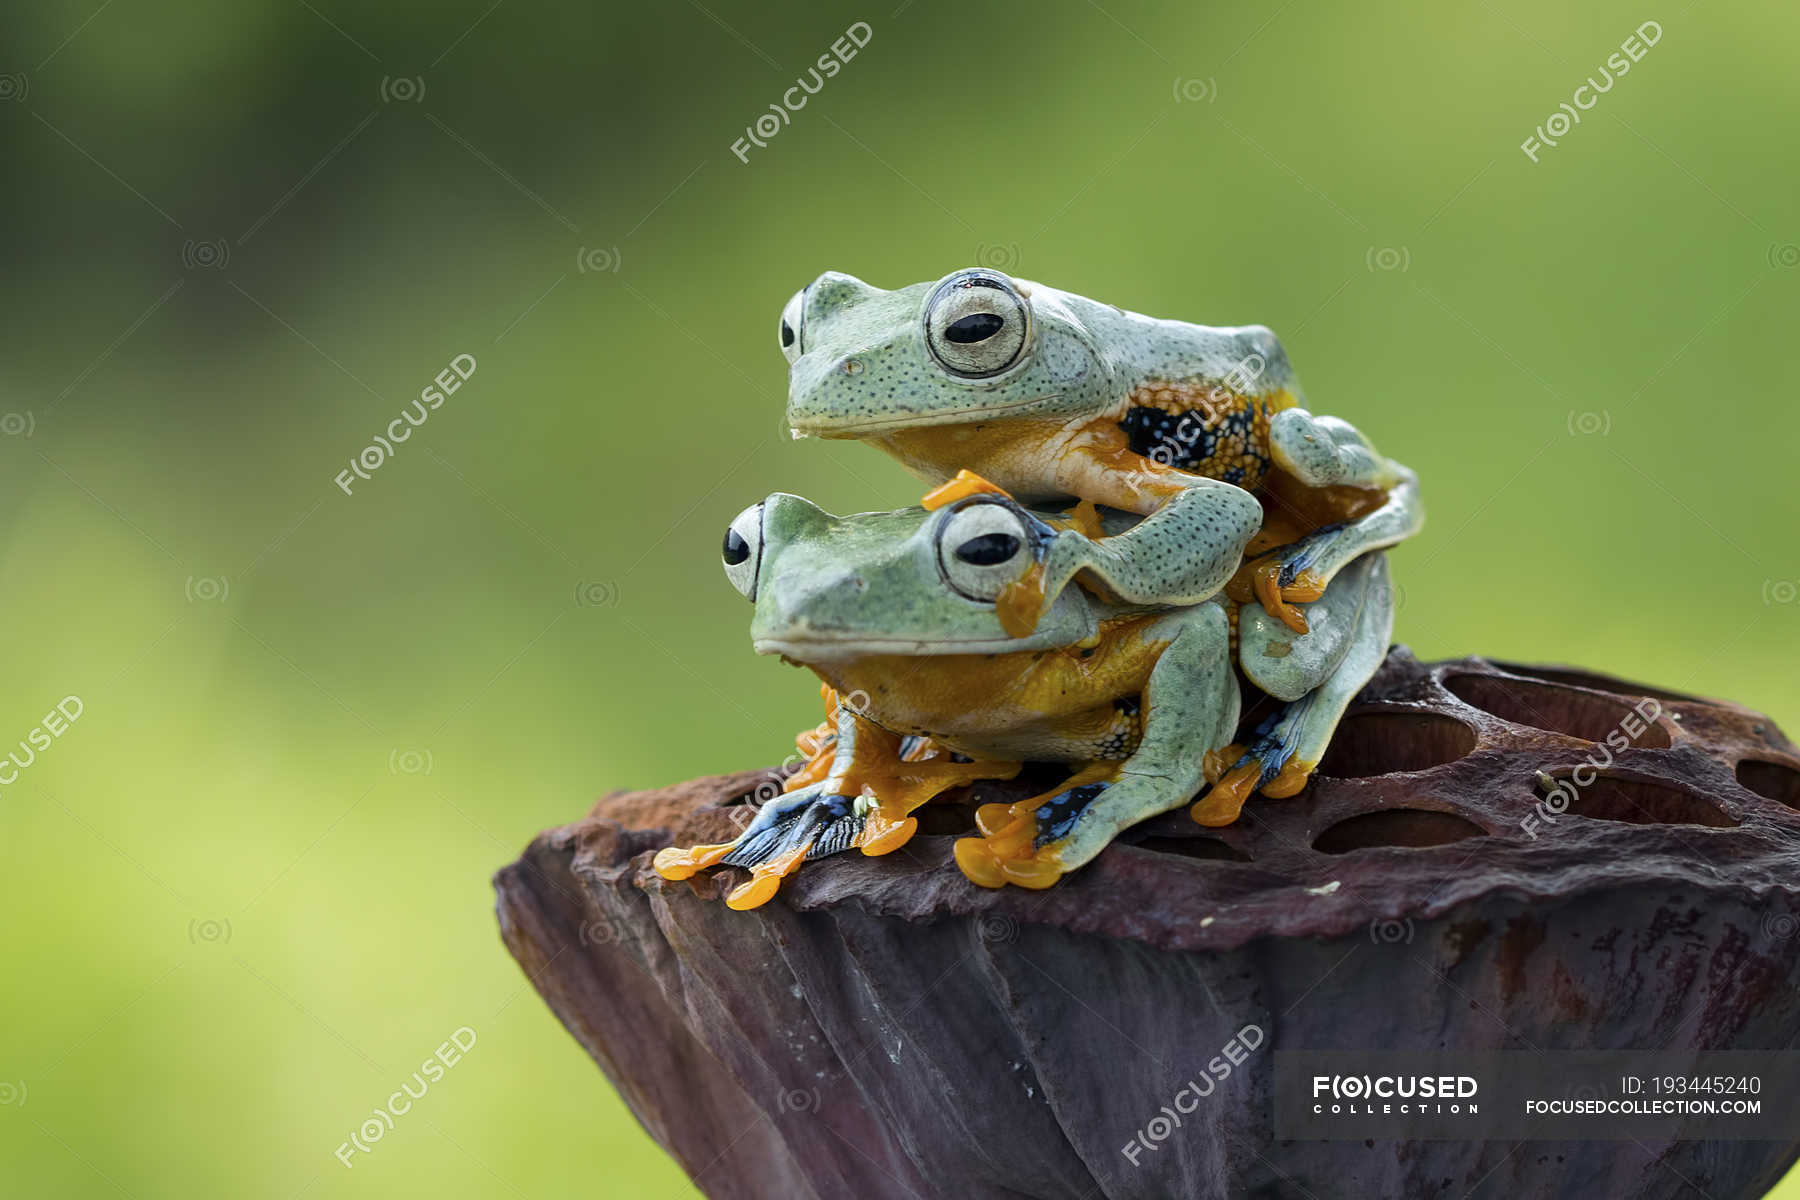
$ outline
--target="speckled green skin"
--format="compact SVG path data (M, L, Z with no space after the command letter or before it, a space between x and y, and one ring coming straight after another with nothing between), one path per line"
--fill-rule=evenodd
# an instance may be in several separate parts
M756 605L751 632L756 649L814 667L869 655L1007 654L1093 645L1104 620L1147 610L1103 602L1078 587L1064 590L1030 636L1009 637L991 600L973 599L945 563L972 511L995 517L990 526L1019 532L1018 561L997 568L986 591L1048 559L1058 541L1112 545L1128 556L1152 521L1115 516L1101 542L1049 527L1043 517L1005 498L981 495L932 512L920 508L838 517L797 496L777 494L741 514L731 527L744 541L744 558L726 566L734 584ZM1238 722L1240 702L1227 611L1216 596L1196 605L1160 610L1152 640L1167 641L1143 692L1143 735L1112 781L1091 789L1079 802L1045 805L1046 840L1065 871L1087 862L1121 830L1147 817L1186 804L1203 785L1203 756L1230 743ZM1316 632L1296 638L1280 659L1267 654L1278 633L1268 630L1245 643L1261 670L1279 664L1311 675L1282 720L1269 726L1276 767L1294 753L1320 753L1347 702L1380 661L1392 623L1381 555L1371 555L1344 574L1315 606L1321 617ZM805 846L811 859L851 847L868 806L828 779L766 804L723 861L750 867ZM991 730L982 743L945 744L980 758L1084 761L1096 757L1091 741L1045 742L1037 730ZM853 745L863 720L883 725L884 714L877 701L839 711L839 751ZM1210 563L1215 592L1235 567L1253 525L1239 525L1238 543L1220 545ZM986 697L970 695L968 706L981 708Z
M1001 496L981 495L932 512L919 507L836 517L799 496L778 493L741 515L732 526L752 543L754 568L752 637L756 650L807 662L875 654L932 655L1006 653L1071 646L1093 639L1103 619L1145 610L1140 606L1105 603L1082 589L1063 589L1030 636L1011 637L1002 627L993 602L961 595L944 576L945 536L957 515L984 504L1014 516L1026 542L1008 576L1023 575L1033 562L1051 569L1063 561L1079 569L1110 556L1126 561L1178 555L1194 563L1195 604L1215 596L1241 563L1243 548L1258 526L1260 512L1239 488L1219 492L1217 511L1178 513L1136 521L1116 516L1112 528L1124 530L1098 540L1047 524L1043 516Z
M1279 340L1266 326L1212 327L1155 319L1032 282L1011 280L994 272L979 272L1010 284L1027 300L1029 331L1016 363L998 373L978 378L961 377L936 360L927 342L925 306L941 286L966 272L889 291L875 288L850 275L827 271L789 302L787 313L799 313L796 345L785 348L790 364L788 423L799 434L858 438L881 430L1012 416L1091 417L1115 411L1134 388L1149 380L1199 380L1222 384L1256 374L1243 391L1266 394L1285 388L1299 399L1298 385Z
M1268 456L1273 463L1310 487L1350 486L1388 490L1388 507L1331 535L1330 542L1304 548L1322 582L1362 553L1395 544L1418 531L1423 521L1416 480L1404 467L1384 458L1347 421L1309 414L1281 342L1264 326L1212 327L1149 317L1035 283L972 267L936 281L884 291L840 272L826 272L791 299L781 315L780 340L790 367L788 421L797 436L874 439L930 427L1050 422L1069 431L1039 453L1009 458L1003 472L970 463L940 463L926 477L936 483L968 465L1025 502L1072 495L1148 513L1193 506L1204 513L1216 509L1221 482L1183 471L1144 472L1146 484L1181 489L1166 502L1125 483L1143 502L1124 503L1106 475L1080 448L1082 432L1098 420L1122 418L1133 390L1153 381L1182 383L1238 396L1294 402L1270 417ZM1122 598L1139 603L1192 604L1194 572L1160 539L1145 537L1138 544L1156 559L1114 559L1105 581ZM935 315L971 296L984 298L975 307L997 313L999 333L968 345L953 344ZM984 346L1017 346L974 371L946 355L979 355ZM1065 573L1047 581L1053 589L1067 584Z

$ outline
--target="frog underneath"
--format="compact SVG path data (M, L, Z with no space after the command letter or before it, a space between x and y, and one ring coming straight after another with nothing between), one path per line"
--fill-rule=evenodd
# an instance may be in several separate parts
M905 843L917 827L911 811L947 788L982 778L1010 778L1024 761L1069 763L1073 774L1048 793L1011 805L988 805L978 812L979 836L961 839L955 858L967 876L985 886L1043 887L1092 859L1122 828L1188 802L1209 781L1217 780L1238 755L1231 743L1241 713L1233 650L1232 603L1218 595L1258 525L1255 505L1227 501L1183 542L1208 564L1209 599L1188 607L1130 605L1101 599L1081 587L1063 590L1034 629L1022 637L1000 625L996 599L1014 582L1040 567L1057 538L1087 535L1011 499L979 492L934 509L835 517L799 497L777 494L737 517L726 536L724 558L731 581L754 602L753 641L759 653L778 654L813 670L825 683L834 727L821 736L820 754L729 844L665 849L655 855L657 871L672 880L717 864L749 867L752 878L727 897L732 908L752 908L766 901L803 861L859 847L866 854L888 853ZM1315 630L1297 638L1283 627L1244 623L1238 649L1247 675L1294 700L1259 730L1255 742L1280 748L1287 757L1315 763L1348 701L1380 662L1391 629L1383 556L1371 554L1341 573L1318 603ZM1125 557L1173 533L1171 512L1161 523L1110 513L1093 544ZM1195 818L1207 824L1228 824L1243 797L1215 789L1195 805ZM1266 654L1275 627L1289 643L1279 655Z

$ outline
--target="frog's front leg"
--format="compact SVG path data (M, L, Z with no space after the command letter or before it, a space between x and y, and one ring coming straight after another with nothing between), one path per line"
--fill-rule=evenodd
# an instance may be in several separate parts
M1111 439L1096 434L1053 448L1057 485L1082 499L1066 528L1047 532L1041 567L1009 587L998 600L997 612L1004 630L1012 637L1028 637L1060 592L1078 575L1115 599L1128 603L1170 607L1196 604L1216 594L1239 567L1245 548L1261 526L1265 514L1253 495L1234 484L1176 469L1128 451L1114 428ZM924 507L937 508L979 493L1009 493L966 468L923 498ZM1101 538L1095 504L1144 515L1144 519L1126 531Z
M1332 606L1333 619L1346 618L1352 623L1347 645L1322 682L1276 712L1260 725L1248 746L1234 745L1211 757L1206 776L1217 783L1190 810L1195 822L1209 826L1229 825L1236 820L1246 799L1256 790L1271 798L1285 798L1302 790L1318 764L1348 704L1380 666L1386 653L1393 627L1393 598L1384 554L1374 553L1359 561L1335 581L1321 604Z
M1182 806L1203 783L1204 757L1229 742L1238 721L1240 700L1230 655L1230 623L1222 606L1210 603L1162 618L1157 631L1171 639L1154 667L1145 691L1144 733L1136 751L1122 763L1094 763L1054 791L1011 805L985 805L976 816L982 836L960 839L954 848L958 865L973 882L992 888L1008 883L1041 889L1091 860L1122 830L1146 818Z
M1182 476L1190 484L1173 489L1164 503L1125 532L1099 538L1079 528L1063 528L1049 535L1040 570L1033 572L1003 592L996 609L1004 629L1014 638L1030 635L1042 614L1068 584L1078 576L1109 597L1125 603L1158 606L1194 606L1218 593L1240 567L1245 547L1261 525L1262 508L1250 494L1237 486L1197 476Z

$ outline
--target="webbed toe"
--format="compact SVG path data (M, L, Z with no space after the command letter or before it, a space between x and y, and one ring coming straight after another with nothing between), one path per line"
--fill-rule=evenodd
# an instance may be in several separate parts
M1117 764L1109 764L1075 775L1058 790L1014 803L982 805L975 813L979 836L960 839L953 848L956 861L966 877L980 886L998 888L1008 883L1037 890L1051 886L1073 867L1064 862L1062 852L1068 844L1081 817L1112 786Z
M1235 744L1207 755L1205 776L1213 785L1189 810L1193 821L1206 827L1221 827L1235 823L1249 797L1258 792L1271 799L1287 798L1303 790L1317 764L1298 759L1289 731L1292 722L1290 705L1262 724L1249 745Z

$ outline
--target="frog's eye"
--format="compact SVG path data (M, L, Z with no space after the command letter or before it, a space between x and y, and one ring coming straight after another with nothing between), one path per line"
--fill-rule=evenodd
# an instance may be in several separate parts
M987 271L964 271L941 283L929 302L926 314L926 334L932 353L944 367L955 374L967 377L981 377L996 374L1012 366L1025 350L1031 313L1024 298L1006 277Z
M723 540L722 557L726 574L736 589L747 598L754 600L762 548L762 527L763 505L759 503L743 511L730 524Z
M782 353L791 366L803 352L801 338L804 290L795 293L784 308L779 323L778 336Z
M1033 534L1017 512L1002 503L977 501L952 511L941 525L938 537L938 554L941 573L952 588L969 599L992 603L1006 586L1020 579L1035 562Z

